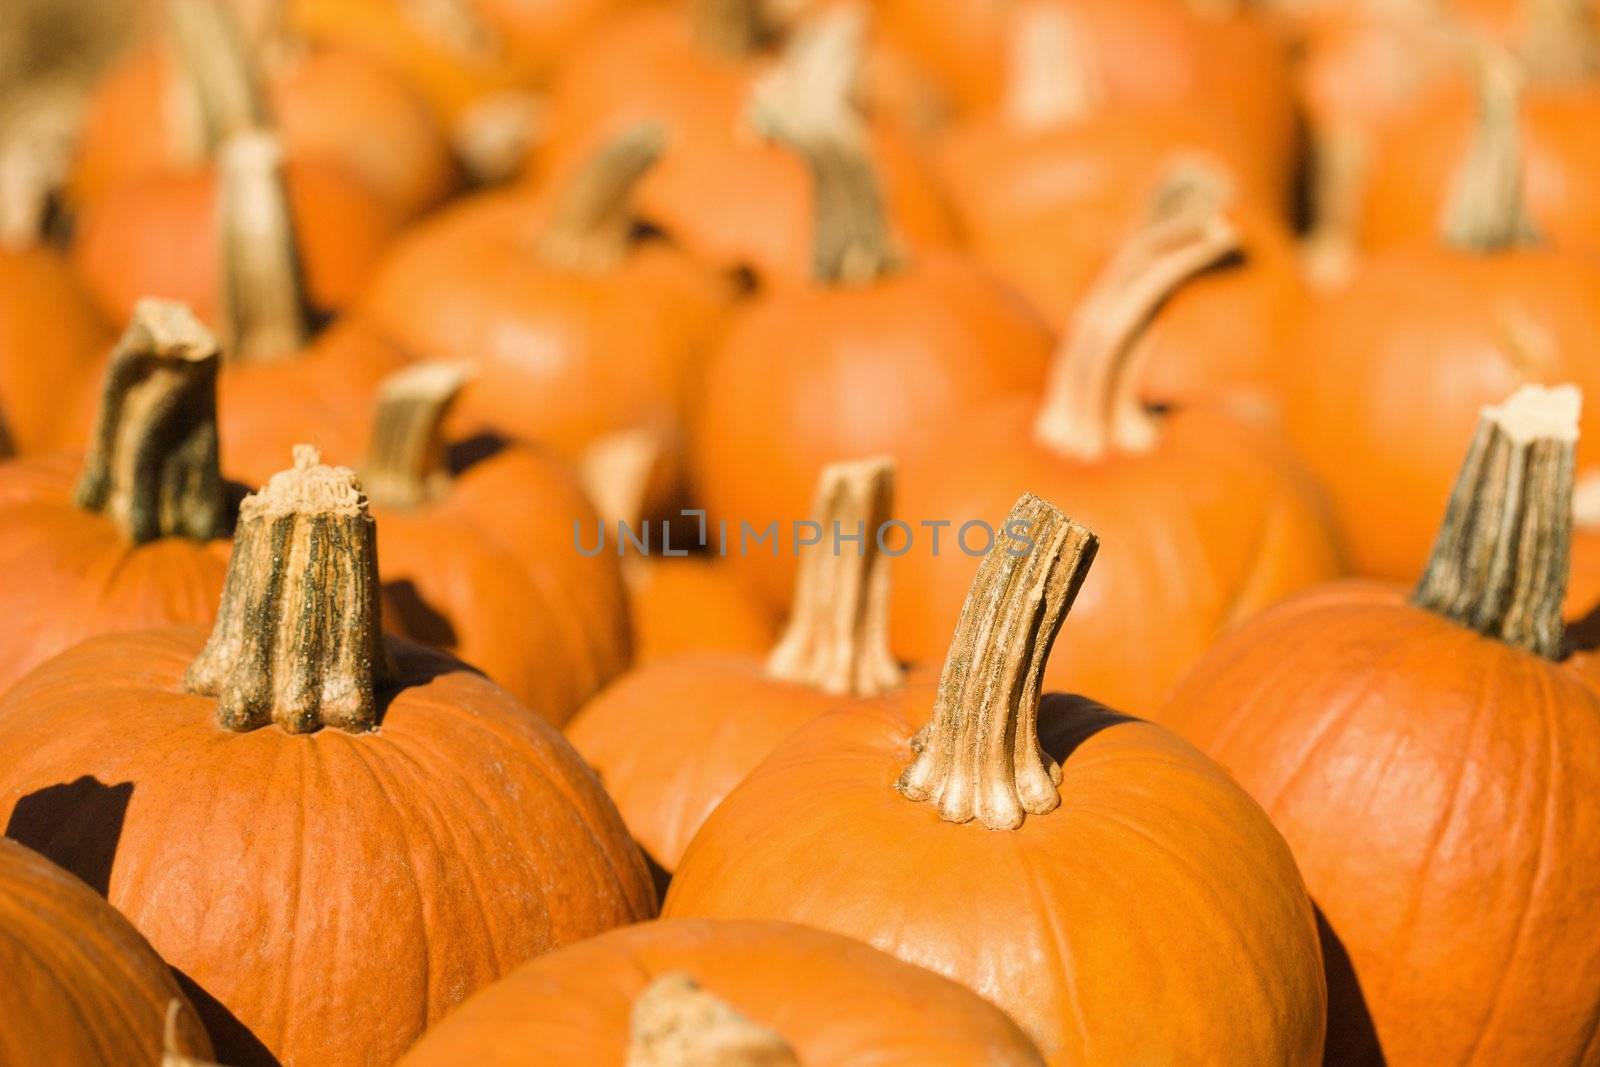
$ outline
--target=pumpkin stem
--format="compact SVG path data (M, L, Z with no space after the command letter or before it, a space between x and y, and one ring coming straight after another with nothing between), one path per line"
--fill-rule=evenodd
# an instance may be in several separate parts
M660 123L646 120L618 135L588 160L561 193L539 242L541 256L552 266L585 273L604 273L619 264L627 253L635 217L632 204L638 183L660 158L666 146L666 130Z
M1526 30L1521 50L1524 67L1531 78L1542 84L1571 84L1586 80L1600 71L1600 17L1590 0L1526 0Z
M170 38L189 93L198 107L207 155L235 135L265 126L268 116L246 38L232 5L218 0L168 0L167 13Z
M893 515L893 461L883 457L827 466L821 475L812 511L821 541L808 546L799 563L793 610L784 633L767 660L767 674L775 679L817 687L826 692L865 697L877 695L900 684L901 669L888 649L889 559L881 549L878 533ZM854 539L855 552L844 550L845 537Z
M620 522L635 526L643 518L653 483L657 480L665 448L662 433L649 427L637 427L607 435L597 440L586 450L579 464L579 476L586 493L603 525L614 527Z
M225 525L225 493L219 465L216 396L219 350L217 340L183 304L145 299L137 304L131 321L110 357L96 424L75 495L79 507L106 515L132 544L169 536L206 540L219 536Z
M1581 395L1576 386L1543 387L1524 386L1501 405L1486 407L1453 491L1427 567L1412 597L1413 603L1468 628L1551 659L1560 657L1564 630L1561 610L1568 579L1574 512L1574 468Z
M322 465L317 449L304 444L294 448L294 467L273 476L266 486L242 501L216 625L206 646L186 672L185 690L218 698L218 722L224 729L243 733L275 722L290 733L308 733L329 725L354 733L375 729L377 716L375 693L393 680L396 671L380 636L375 524L353 471Z
M691 12L694 37L699 46L710 53L732 58L739 58L755 54L774 42L778 28L769 16L767 0L694 0Z
M400 0L398 6L403 17L407 19L420 36L470 63L495 61L505 52L504 40L472 0Z
M1455 177L1443 220L1445 242L1458 249L1488 253L1536 243L1538 236L1526 209L1523 142L1519 110L1523 80L1514 60L1503 52L1486 47L1478 59L1476 85L1478 110L1473 139L1467 155Z
M439 498L447 491L450 479L442 428L446 415L469 377L461 364L442 362L417 363L388 377L379 387L373 437L361 479L369 500L381 508L412 509Z
M749 1020L720 999L700 989L688 973L672 972L655 979L636 999L630 1016L630 1042L624 1067L799 1067L799 1059L779 1034Z
M855 7L838 7L812 19L795 34L778 66L754 85L750 103L750 121L761 134L801 154L811 172L815 205L812 275L827 284L867 284L896 270L902 261L890 231L877 178L868 151L867 136L852 98L862 49L863 17Z
M180 1039L179 1026L183 1005L179 999L173 998L168 1000L163 1030L163 1052L159 1067L219 1067L212 1062L187 1055L182 1050L183 1043Z
M1047 129L1082 119L1100 103L1105 92L1094 66L1091 42L1085 40L1080 24L1071 12L1056 4L1032 4L1023 8L1015 17L1008 41L1011 54L1005 106L1012 123L1022 130Z
M241 362L287 358L303 347L309 335L306 304L303 298L298 250L282 174L282 154L277 138L261 131L235 135L219 152L222 259L222 297L226 358Z
M1085 297L1054 361L1045 401L1034 427L1038 440L1066 455L1091 461L1113 449L1147 451L1156 441L1156 423L1138 397L1140 340L1163 304L1186 282L1240 251L1240 234L1222 212L1231 195L1230 182L1224 173L1198 159L1178 163L1153 196L1147 219L1114 256Z
M1028 814L1044 815L1059 806L1060 766L1039 746L1037 722L1044 668L1052 646L1094 558L1099 540L1087 529L1069 519L1054 506L1030 493L1018 500L980 566L961 613L941 675L932 718L913 740L914 757L895 787L907 800L935 803L942 819L962 824L977 818L990 829L1015 829Z

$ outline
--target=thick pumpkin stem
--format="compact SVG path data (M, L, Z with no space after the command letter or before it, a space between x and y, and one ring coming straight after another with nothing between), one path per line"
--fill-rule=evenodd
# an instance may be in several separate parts
M96 424L75 496L79 507L106 515L134 545L170 535L206 540L219 536L226 524L225 494L219 465L216 391L220 349L215 338L182 304L144 299L137 304L130 324L110 357Z
M1149 218L1112 259L1082 301L1074 323L1054 361L1045 401L1034 427L1039 441L1066 455L1089 461L1111 450L1146 451L1156 443L1157 425L1138 395L1140 340L1164 303L1189 280L1241 251L1240 234L1222 212L1230 193L1226 176L1199 161L1185 161L1173 171L1154 197Z
M772 44L777 35L777 27L770 18L766 0L695 0L691 10L695 40L705 50L714 54L735 58L751 55Z
M828 466L822 472L812 512L820 541L807 547L800 561L793 609L786 631L766 661L770 677L816 687L830 693L873 696L898 686L902 672L888 648L889 558L881 549L878 533L893 516L893 462L885 457Z
M468 378L465 368L457 363L433 362L413 365L389 377L380 385L372 442L361 479L369 500L380 507L396 509L416 508L442 496L448 491L450 476L442 430L444 419Z
M163 1052L160 1062L160 1067L218 1067L216 1063L187 1055L182 1050L182 1043L179 1036L179 1025L183 1006L180 1000L174 998L169 1000L166 1011L163 1032Z
M198 106L206 149L211 152L235 135L263 127L267 120L267 111L245 35L232 5L220 0L169 0L167 11L170 37L187 89Z
M239 362L275 360L290 357L303 347L310 333L301 282L299 254L282 173L282 153L276 137L264 132L240 134L224 144L219 154L222 297L226 358Z
M648 427L638 427L610 434L595 441L585 452L579 464L579 476L587 495L603 525L614 528L620 522L636 527L645 514L646 503L660 472L665 446L663 433Z
M1080 120L1095 109L1106 93L1095 66L1092 42L1085 41L1082 27L1072 13L1055 4L1032 3L1022 7L1015 15L1009 37L1010 72L1005 105L1011 123L1024 130L1046 129Z
M1487 49L1479 61L1477 81L1478 112L1472 143L1455 179L1446 206L1443 224L1445 241L1456 248L1479 252L1500 251L1537 242L1537 233L1527 211L1525 192L1525 162L1520 114L1521 75L1513 59L1501 52Z
M376 693L395 678L395 668L381 640L375 526L353 471L322 465L315 447L296 446L293 469L279 473L242 503L216 625L208 643L185 675L187 691L217 697L220 726L242 733L274 723L291 733L308 733L328 725L356 733L376 728Z
M618 265L626 255L635 221L634 196L638 183L660 158L666 146L666 130L659 122L647 121L633 126L606 145L582 167L563 192L540 239L540 253L553 266L586 273L603 273Z
M912 744L916 754L895 787L907 799L935 804L942 819L960 824L977 819L994 831L1019 827L1028 814L1045 815L1059 806L1060 767L1038 744L1038 713L1043 675L1049 652L1096 554L1098 538L1048 503L1028 493L1019 500L982 563L964 605L941 676L932 719Z
M1585 81L1600 71L1600 15L1590 0L1525 0L1524 6L1526 27L1521 50L1523 65L1531 78L1541 84L1570 84Z
M799 1067L798 1057L778 1033L752 1022L718 998L701 990L689 974L674 972L657 977L636 999L630 1017L630 1043L624 1067Z
M852 98L860 62L863 28L860 10L841 6L816 17L797 31L780 65L755 85L750 104L750 120L759 132L801 154L811 172L814 194L813 276L827 284L867 284L898 269L902 258L891 234L878 181L869 153L867 135Z
M1524 386L1502 405L1486 408L1452 494L1431 557L1413 597L1413 603L1490 637L1553 659L1560 655L1564 630L1561 610L1568 580L1574 512L1574 468L1581 395L1574 386L1549 387Z

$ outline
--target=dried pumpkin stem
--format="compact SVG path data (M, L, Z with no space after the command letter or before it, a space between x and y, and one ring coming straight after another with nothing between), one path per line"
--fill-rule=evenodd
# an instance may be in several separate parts
M1583 82L1600 72L1600 17L1591 0L1524 0L1526 29L1521 48L1523 65L1531 78L1542 84L1570 84Z
M1455 177L1443 219L1444 238L1449 245L1469 251L1494 252L1534 243L1539 239L1528 213L1525 192L1525 160L1520 115L1521 75L1514 61L1502 52L1487 48L1479 60L1476 86L1478 109L1473 137L1467 155Z
M448 489L450 478L442 430L444 419L467 380L467 372L459 363L433 362L413 365L389 377L380 385L372 442L360 479L370 501L380 507L398 509L416 508L442 496Z
M163 1051L159 1067L218 1067L214 1062L187 1055L183 1050L179 1027L183 1006L182 1002L175 997L168 1001L163 1030Z
M70 171L90 87L80 71L71 70L59 77L38 80L8 93L0 93L0 248L29 248L46 238L54 202Z
M722 1000L700 989L688 974L673 971L654 980L636 999L630 1016L630 1042L624 1067L799 1067L798 1057L779 1034L744 1017Z
M267 120L267 111L243 29L231 4L216 0L169 0L167 10L170 38L187 87L198 107L207 151L213 151L234 135L263 127Z
M301 280L299 255L282 172L282 153L276 138L264 132L239 134L223 145L219 153L222 296L226 358L238 362L265 361L290 357L304 346L309 333Z
M308 733L329 725L355 733L376 728L376 693L396 676L380 632L375 525L353 471L323 466L316 448L296 446L293 469L279 473L242 503L216 625L208 643L185 675L186 690L218 698L218 724L231 731L244 732L275 723L290 733Z
M766 0L694 0L691 12L694 37L701 48L716 55L738 58L756 53L773 43L778 30L770 18Z
M504 53L504 41L472 0L398 0L399 11L425 39L470 62L494 61Z
M1525 386L1502 405L1486 408L1454 489L1426 569L1412 599L1414 604L1503 642L1553 659L1560 656L1564 631L1561 611L1568 579L1573 518L1575 452L1581 396L1576 387Z
M878 533L893 516L893 463L885 457L828 466L822 473L812 511L821 541L806 548L800 559L793 610L785 632L767 660L767 674L776 679L813 686L830 693L873 696L898 686L902 671L888 649L889 558L881 549Z
M585 452L579 464L580 480L603 525L612 527L621 522L635 527L644 516L652 485L657 479L665 450L664 433L648 427L637 427L610 434L595 441Z
M77 505L110 517L130 543L138 544L169 535L205 540L219 536L225 525L225 494L219 465L216 391L220 349L215 338L182 304L144 299L137 304L130 324L111 355L94 431L76 493Z
M932 718L914 742L915 757L895 786L906 799L935 804L942 819L960 824L976 819L994 830L1017 828L1028 814L1045 815L1059 806L1060 766L1039 746L1038 713L1044 668L1055 639L1097 552L1098 538L1045 501L1029 493L1020 499L980 567L964 605L942 673Z
M579 171L563 191L539 242L541 256L553 266L588 273L605 272L622 261L627 252L634 223L634 196L638 183L660 158L666 146L666 130L659 122L650 121L636 124L600 149Z
M1034 3L1022 7L1015 17L1009 37L1011 56L1005 106L1011 122L1021 129L1045 129L1083 119L1100 103L1106 92L1094 64L1092 42L1086 41L1077 17L1060 5Z
M1155 423L1138 396L1140 341L1159 309L1183 284L1240 251L1240 235L1222 211L1230 195L1226 176L1196 161L1183 161L1154 195L1149 218L1116 254L1085 297L1053 365L1045 402L1035 423L1035 435L1044 444L1064 454L1081 459L1097 459L1109 450L1144 451L1153 446L1158 432Z

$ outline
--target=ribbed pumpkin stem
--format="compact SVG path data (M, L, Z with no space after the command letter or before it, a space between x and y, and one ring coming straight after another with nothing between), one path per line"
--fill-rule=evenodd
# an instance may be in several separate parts
M786 630L767 660L767 674L781 680L813 686L830 693L873 696L898 686L902 672L888 648L889 558L881 550L877 533L893 516L893 463L885 457L828 466L821 474L812 514L821 531L819 543L805 547L800 561L792 613Z
M895 787L907 799L935 804L942 819L960 824L977 819L994 831L1019 827L1028 814L1045 815L1059 806L1060 767L1038 744L1038 713L1044 669L1052 646L1099 548L1096 536L1048 503L1028 493L1017 503L981 564L962 611L941 676L932 719L912 744L916 754Z
M636 217L632 206L637 184L659 159L666 146L666 129L658 122L648 121L634 125L603 147L583 166L565 188L539 241L540 254L553 266L586 273L600 273L615 267L626 255Z
M1104 98L1104 87L1094 65L1093 51L1073 13L1054 3L1020 5L1013 18L1009 40L1011 53L1005 107L1012 124L1024 130L1046 129L1082 119Z
M902 260L891 234L878 181L868 150L868 138L852 98L860 61L863 27L859 10L838 7L814 18L795 34L780 65L754 86L750 106L750 120L759 132L801 154L811 172L814 194L813 277L827 284L867 284L896 270Z
M398 509L414 508L441 497L448 489L450 478L442 430L444 419L468 379L465 369L456 363L434 362L413 365L392 375L380 385L373 437L361 478L369 500L379 507Z
M275 136L254 131L236 136L223 145L219 153L222 296L226 359L242 362L275 360L291 356L302 348L310 334L301 282L299 255L282 172L282 152Z
M267 112L245 34L231 5L223 0L169 0L167 11L170 36L178 63L198 111L204 131L204 147L211 152L234 136L266 125Z
M767 0L694 0L691 12L695 39L702 49L717 55L738 58L753 54L772 44L777 35L777 28L769 17Z
M106 515L134 545L170 535L206 540L219 536L226 524L225 494L219 465L216 396L219 350L215 337L182 304L142 299L108 363L97 420L75 496L79 507Z
M1115 255L1080 304L1075 321L1054 361L1045 401L1035 424L1036 439L1065 455L1090 461L1111 450L1146 451L1155 443L1158 428L1138 395L1140 340L1159 309L1183 284L1240 251L1240 234L1222 212L1230 193L1226 176L1198 161L1183 161L1154 195L1148 220Z
M1568 582L1573 521L1574 473L1581 395L1575 386L1549 387L1524 386L1502 405L1486 408L1454 489L1431 556L1412 600L1416 605L1503 642L1553 659L1560 657L1564 630L1561 610Z
M745 1018L722 1000L701 990L689 975L677 971L657 978L635 1000L630 1019L630 1043L624 1067L800 1067L798 1058L780 1035Z
M1531 79L1541 84L1573 84L1590 78L1600 71L1600 17L1591 0L1524 0L1525 30L1521 51L1524 66Z
M1536 230L1528 214L1525 193L1525 163L1520 115L1521 75L1514 60L1502 52L1486 48L1478 62L1476 90L1479 104L1476 124L1468 154L1456 176L1446 207L1443 223L1445 242L1457 248L1484 253L1510 249L1538 241Z
M375 526L353 471L323 466L316 448L296 446L293 469L279 473L242 503L218 617L209 641L184 678L187 691L217 697L219 725L240 733L276 723L290 733L308 733L329 725L355 733L376 728L376 693L393 679L395 671L381 637Z

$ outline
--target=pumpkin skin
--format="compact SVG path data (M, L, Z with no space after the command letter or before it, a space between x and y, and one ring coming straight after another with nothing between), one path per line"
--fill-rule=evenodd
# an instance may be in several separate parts
M63 394L93 385L93 369L114 339L61 256L46 247L20 249L0 248L0 427L19 454L48 449L53 442ZM82 435L72 436L73 446L81 446Z
M215 725L216 700L184 692L181 679L205 641L203 630L182 629L92 639L36 670L0 703L0 751L5 752L0 818L28 811L30 841L70 870L111 853L108 898L170 963L206 994L201 1014L214 1036L220 1061L239 1064L294 1061L345 1064L391 1061L459 1000L535 954L653 914L653 891L641 860L597 782L550 726L489 682L441 654L395 645L400 684L387 699L379 732L290 734L276 727L232 734ZM49 791L49 787L84 779L104 784L132 783L120 820L112 817L106 790Z
M208 1059L212 1044L168 968L135 929L91 889L38 854L10 840L0 838L0 963L8 977L0 991L0 1008L8 1022L0 1036L0 1058L9 1063L28 1063L48 1050L49 1062L67 1067L94 1067L159 1062L164 1050ZM163 1021L170 1000L180 1001L174 1049L163 1049Z
M726 561L700 557L673 558L648 557L629 563L630 616L636 644L635 664L643 665L693 652L760 653L770 648L778 635L778 619L768 606L742 586Z
M486 1065L540 1064L549 1067L588 1067L625 1062L629 1040L629 1015L635 1000L657 975L687 971L699 985L753 1021L776 1030L805 1064L815 1067L858 1065L982 1064L1005 1067L1043 1064L1035 1048L1003 1013L946 979L903 963L850 939L786 923L685 920L645 923L605 934L530 963L474 998L432 1031L400 1062L406 1067L470 1063Z

